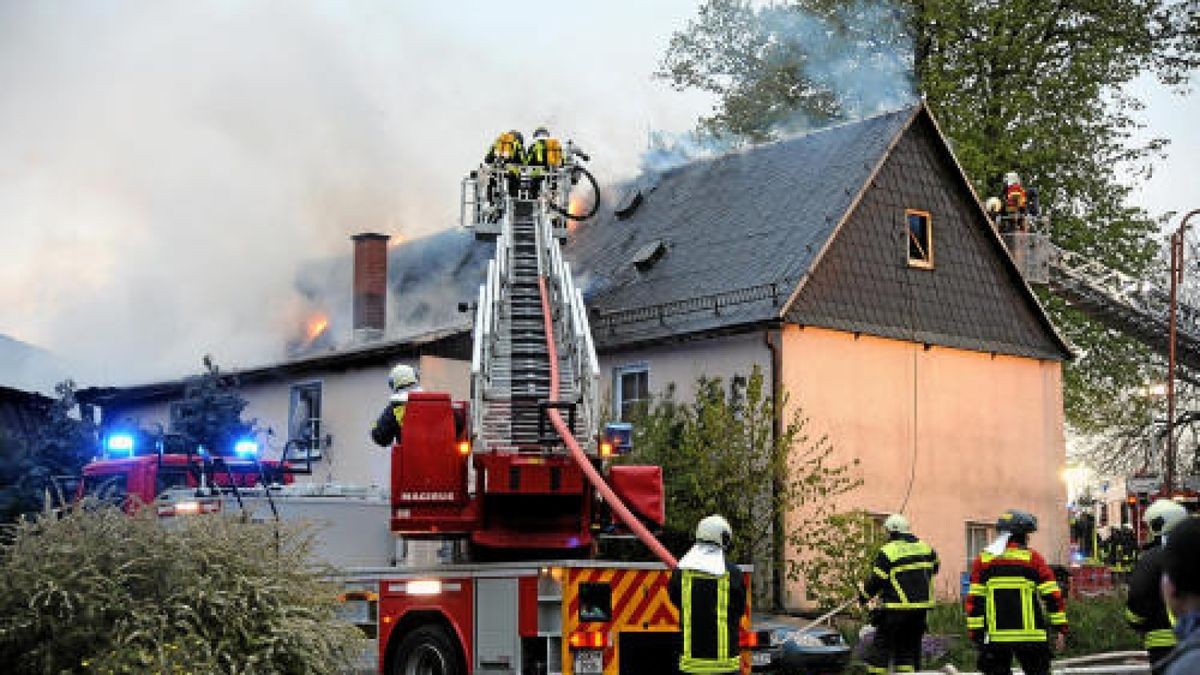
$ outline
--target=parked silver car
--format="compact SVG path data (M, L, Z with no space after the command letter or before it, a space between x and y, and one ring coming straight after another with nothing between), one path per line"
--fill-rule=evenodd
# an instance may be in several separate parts
M844 672L851 660L851 649L839 632L827 626L811 626L805 620L789 616L775 615L754 615L753 622L756 632L768 639L771 645L769 662L763 663L766 659L759 657L751 670L756 673L770 673L784 675L832 675Z

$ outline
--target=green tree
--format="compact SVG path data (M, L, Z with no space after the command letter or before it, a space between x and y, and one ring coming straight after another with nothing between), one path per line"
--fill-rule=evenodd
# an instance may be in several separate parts
M716 512L728 519L735 534L733 559L756 564L755 601L771 604L773 569L784 571L784 516L792 528L810 528L826 517L825 505L861 484L853 475L853 464L839 464L832 456L833 449L825 437L814 437L802 412L796 409L777 435L774 429L775 402L768 392L761 369L755 366L748 377L735 377L730 387L720 378L699 377L693 402L684 404L675 402L673 387L635 420L636 461L662 466L664 475L667 521L663 540L678 553L690 546L695 525L701 518ZM786 410L786 397L778 403Z
M858 586L869 574L876 553L886 540L886 535L873 517L862 511L838 512L833 504L818 504L818 513L809 515L812 526L789 530L788 545L801 554L789 559L788 577L803 580L808 595L822 609L830 609L858 596Z
M227 454L237 440L253 432L255 421L242 421L241 415L248 403L238 390L239 383L235 376L223 374L209 355L203 358L204 372L189 379L185 385L183 397L179 403L177 415L173 421L174 430L205 449L222 454Z
M10 672L45 673L344 673L365 647L358 629L337 618L337 589L310 559L311 532L285 525L276 546L276 525L249 523L229 515L180 518L165 528L150 508L130 517L117 508L91 505L20 521L9 527L0 549L0 660Z
M1153 263L1157 222L1141 209L1129 206L1128 198L1136 178L1146 173L1166 142L1158 138L1139 145L1132 141L1142 103L1129 93L1129 84L1141 73L1152 73L1168 85L1183 86L1200 61L1200 13L1195 0L1007 0L900 0L894 1L798 0L759 7L737 0L707 0L687 28L673 35L658 74L679 89L699 89L712 93L717 101L713 114L700 120L701 132L753 142L769 140L788 131L856 117L894 105L898 99L924 94L979 194L996 194L1005 171L1015 170L1040 191L1042 205L1054 214L1052 237L1060 245L1132 274L1143 275ZM1152 374L1146 349L1097 325L1054 298L1045 298L1053 319L1079 349L1079 359L1067 367L1065 401L1069 421L1083 431L1097 431L1118 415L1119 393L1144 384Z
M80 475L84 464L95 454L96 446L95 428L92 421L78 418L74 382L68 380L55 386L56 396L41 413L41 418L30 438L23 440L10 436L0 440L4 449L0 454L0 518L6 520L41 510L48 495L55 504L74 496L59 494L60 488L59 478Z

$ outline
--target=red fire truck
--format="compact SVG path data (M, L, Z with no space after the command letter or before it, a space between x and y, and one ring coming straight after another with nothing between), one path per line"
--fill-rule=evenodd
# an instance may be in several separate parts
M254 519L304 519L324 525L316 554L343 571L345 611L375 642L371 663L382 673L615 675L676 672L679 649L678 614L667 598L666 587L674 559L649 531L664 522L660 468L611 464L612 457L629 449L629 428L620 424L599 432L599 368L582 299L558 245L567 233L571 186L590 176L576 161L587 156L567 142L561 165L535 172L522 167L519 181L509 181L510 166L483 166L463 181L463 222L481 239L496 243L475 307L471 401L453 401L445 393L415 392L408 395L401 442L391 449L390 490L291 483L280 478L295 468L287 456L270 466L257 461L248 445L231 457L174 459L161 452L150 458L108 459L88 467L84 488L93 491L105 477L124 476L126 492L151 499L163 516L237 507ZM660 562L632 563L595 560L598 531L642 540ZM768 660L768 640L751 630L748 609L741 631L742 672ZM198 479L166 480L177 465L206 467Z

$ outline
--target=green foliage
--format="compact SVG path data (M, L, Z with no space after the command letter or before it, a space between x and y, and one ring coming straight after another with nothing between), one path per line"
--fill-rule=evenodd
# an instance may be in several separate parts
M178 416L173 422L173 430L206 449L228 453L236 441L252 432L255 422L243 422L240 415L247 405L246 399L239 394L237 378L223 374L208 355L203 360L205 371L200 375L190 378L185 386L183 397L178 406Z
M788 534L788 545L801 554L788 560L788 575L790 579L803 579L809 596L823 609L830 609L857 595L857 589L870 571L875 554L887 539L879 524L868 514L862 511L835 513L831 502L817 505L817 514L810 518L810 524L804 527L791 529Z
M336 590L309 561L310 535L306 531L284 527L277 542L274 527L221 516L182 518L165 527L148 508L132 518L116 508L90 506L23 520L10 527L0 552L0 659L12 672L338 673L364 648L358 629L336 618Z
M1053 238L1059 245L1134 275L1143 274L1153 262L1158 221L1127 204L1132 188L1166 144L1161 138L1135 145L1136 114L1144 105L1130 94L1128 85L1141 74L1152 73L1169 85L1183 86L1200 61L1200 23L1193 0L1103 0L1087 3L1049 3L1038 0L898 0L892 3L857 0L803 0L759 6L737 0L707 0L687 28L673 35L658 74L679 89L701 89L717 96L715 114L699 121L702 132L760 143L797 128L812 127L895 106L896 98L924 93L979 195L998 194L1004 172L1014 170L1039 191L1041 204L1053 214ZM1147 382L1146 351L1125 338L1101 328L1057 301L1048 305L1057 326L1080 350L1079 359L1068 366L1065 405L1069 421L1086 432L1111 425L1119 417L1121 397L1112 394Z
M798 409L776 438L774 431L774 400L766 388L762 370L755 365L748 378L736 377L728 390L721 378L698 378L694 402L685 405L675 401L673 386L635 421L636 462L661 465L664 474L667 520L663 541L679 553L689 547L696 522L711 513L725 515L734 531L733 559L754 562L763 570L783 556L775 536L785 514L794 514L798 508L824 519L824 504L860 484L851 475L852 465L835 464L831 459L832 448L825 437L811 437L807 421ZM761 583L754 586L759 603L769 596L770 589ZM817 522L802 514L801 528Z
M10 521L22 514L34 513L42 508L47 494L57 504L70 499L73 495L60 495L57 478L67 476L79 476L83 466L94 454L96 441L94 425L88 420L77 419L72 414L76 407L74 382L67 380L55 386L57 397L40 414L40 420L30 438L24 442L12 436L0 437L0 519Z

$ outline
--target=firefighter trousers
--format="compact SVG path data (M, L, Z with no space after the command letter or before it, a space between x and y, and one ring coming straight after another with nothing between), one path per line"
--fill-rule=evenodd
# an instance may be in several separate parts
M1052 656L1048 643L991 643L980 646L976 666L983 675L1012 675L1012 662L1015 657L1025 675L1050 675L1050 667Z
M872 643L866 659L869 674L888 673L889 664L894 664L895 672L914 672L920 670L921 645L922 637L926 629L926 610L884 610L880 613Z

